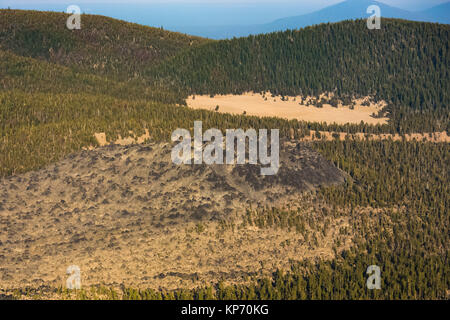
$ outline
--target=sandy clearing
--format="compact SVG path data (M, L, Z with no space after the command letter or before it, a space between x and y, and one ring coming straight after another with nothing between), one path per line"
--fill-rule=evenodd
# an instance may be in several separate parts
M114 144L120 145L124 145L141 144L145 142L146 140L150 139L150 137L148 129L145 129L145 133L141 136L136 137L134 133L135 132L129 131L130 135L134 136L134 138L132 137L122 138L120 134L118 138L114 143ZM104 132L96 133L94 135L100 147L105 146L110 144L111 143L107 141L106 135ZM92 149L93 147L89 148Z
M375 134L357 133L351 134L340 132L319 131L319 135L318 136L315 130L311 130L310 135L305 137L299 140L306 141L321 141L319 140L331 141L335 139L338 135L340 140L350 139L353 140L365 140L368 136L368 139L373 141L386 140L401 141L404 139L407 141L411 141L415 140L419 142L447 143L450 143L450 136L447 135L447 132L423 133L417 133L405 134L403 138L400 134Z
M407 141L411 141L415 140L419 142L450 143L450 137L445 131L441 132L427 133L417 133L405 134L403 137L398 134L390 134L386 133L380 134L369 134L360 132L351 134L342 132L319 131L319 136L315 130L310 130L310 135L299 140L307 142L312 141L333 141L338 134L340 140L350 139L353 140L366 140L367 138L374 141L385 140L401 141L404 139ZM145 129L145 134L141 136L136 137L134 133L130 131L130 134L136 138L131 137L123 138L119 135L119 139L113 142L113 144L124 145L142 144L151 139L148 129ZM100 133L95 133L94 135L100 147L112 144L111 142L107 141L106 134L102 132ZM95 149L94 145L83 149L91 150Z
M294 119L312 122L321 122L342 124L351 123L358 124L362 121L369 124L386 124L389 118L373 118L372 114L377 114L386 104L382 102L376 104L372 103L368 106L361 106L367 98L354 100L355 105L352 111L349 106L345 106L339 105L338 109L328 104L324 104L322 108L318 108L312 105L310 106L305 105L307 101L311 100L311 97L290 97L288 101L282 101L280 97L271 97L270 93L266 94L267 100L260 93L245 93L241 95L219 95L212 97L207 95L191 96L186 100L188 107L195 109L204 109L213 111L219 106L218 112L236 114L243 114L244 112L248 115L263 117L278 117L290 120ZM299 101L303 101L302 105Z

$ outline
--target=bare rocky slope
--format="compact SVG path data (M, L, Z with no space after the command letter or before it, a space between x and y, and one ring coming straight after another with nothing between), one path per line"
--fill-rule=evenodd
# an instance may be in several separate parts
M347 221L337 219L328 233L322 235L318 245L312 246L301 234L280 230L263 230L253 227L226 230L221 227L224 221L236 221L250 208L281 208L300 204L306 193L320 186L338 184L346 181L343 173L306 145L285 142L280 155L281 166L278 175L262 177L258 166L248 165L174 165L171 161L171 144L150 144L126 146L113 145L72 154L62 161L38 171L10 177L0 180L0 287L4 289L65 285L65 270L70 265L80 265L85 285L104 284L175 288L225 279L236 282L251 274L268 272L293 260L318 256L331 257L334 232ZM286 241L292 241L293 245L284 247L279 245Z

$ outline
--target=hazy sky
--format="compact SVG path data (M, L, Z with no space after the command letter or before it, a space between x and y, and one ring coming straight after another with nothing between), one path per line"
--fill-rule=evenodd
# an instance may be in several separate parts
M21 0L0 0L0 8L28 9L60 11L65 11L68 6L73 4L81 6L82 12L94 14L99 14L147 25L168 27L175 26L203 26L226 25L244 25L266 23L281 18L309 13L330 5L344 1L342 0L124 0ZM420 10L450 1L448 0L378 0L381 2L404 9L412 11Z
M189 4L193 3L214 4L265 4L270 3L274 4L289 3L297 3L308 4L311 6L318 6L340 2L345 0L284 0L280 1L274 0L72 0L73 4L117 3L126 4L134 3L147 4L167 4L174 3ZM377 1L399 7L406 8L410 6L415 7L430 7L440 3L448 2L448 0L379 0ZM53 4L68 1L44 0L0 0L0 4L12 5L13 4L19 5L28 4L44 4L49 3Z

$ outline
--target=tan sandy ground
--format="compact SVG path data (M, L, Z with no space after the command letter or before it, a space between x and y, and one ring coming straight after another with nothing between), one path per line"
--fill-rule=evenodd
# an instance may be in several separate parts
M407 141L411 141L441 143L443 142L450 143L450 137L445 131L441 132L425 133L413 133L402 136L398 134L383 133L379 134L369 134L361 132L353 133L339 132L323 131L319 131L319 137L315 130L310 130L309 136L299 139L306 142L313 141L330 141L334 140L336 135L338 135L340 140L350 139L351 140L364 140L368 139L372 141L385 140L401 141L404 139ZM146 133L140 137L131 132L132 137L123 138L121 137L112 143L116 144L123 146L137 144L141 144L145 141L151 139L147 128L145 129ZM108 141L104 132L94 133L94 135L100 147L109 145L113 142ZM94 150L95 146L89 146L84 150Z
M315 141L322 140L329 141L334 140L336 135L338 135L340 140L350 139L353 140L364 140L368 138L370 140L386 140L401 141L404 139L407 141L411 141L415 140L419 142L450 143L450 136L447 135L447 132L423 133L417 133L405 134L403 138L400 134L374 134L358 133L350 134L341 132L337 133L326 131L319 131L319 138L316 134L317 131L311 130L310 135L300 140L305 141Z
M360 132L351 134L342 132L319 131L319 136L317 136L317 131L311 130L309 135L299 140L304 142L315 141L330 141L334 140L336 135L338 135L340 140L350 139L351 140L363 140L368 139L372 141L381 140L386 140L401 141L404 139L407 141L411 141L415 140L419 142L446 143L450 143L450 137L445 131L441 132L427 133L413 133L402 136L398 134L390 134L386 133L382 134L369 134ZM132 132L129 133L133 136L131 137L124 138L120 137L114 141L114 144L125 146L125 145L142 144L147 140L151 139L147 128L145 129L146 133L141 136L137 136ZM112 142L108 141L105 133L95 133L94 135L100 147L112 144ZM90 146L84 149L94 150L95 146Z
M134 137L130 137L122 138L119 134L119 139L118 139L113 143L120 145L124 145L141 144L150 139L150 137L148 129L145 129L145 134L141 136L136 137L134 133L132 131L128 132ZM107 140L106 135L106 134L102 132L100 133L95 133L94 135L100 147L110 144ZM93 147L89 148L92 149Z
M351 123L358 124L362 121L369 124L386 124L389 118L373 118L372 114L376 114L386 105L383 101L376 104L372 103L368 106L362 106L362 104L367 98L354 100L355 104L353 111L349 106L345 106L339 105L337 109L328 104L324 104L322 108L318 108L312 105L308 106L300 103L302 97L289 97L289 101L282 101L280 97L272 97L270 93L266 93L267 101L260 93L247 93L240 95L217 95L212 98L208 95L191 96L186 100L188 107L195 109L215 110L218 105L220 113L243 114L245 111L247 115L263 117L277 117L291 120L295 119L303 121L316 122L321 122L341 124ZM311 97L307 97L303 104L312 99Z

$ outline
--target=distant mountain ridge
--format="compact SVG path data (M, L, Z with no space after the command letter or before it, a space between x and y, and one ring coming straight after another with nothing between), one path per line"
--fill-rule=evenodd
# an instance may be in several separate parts
M377 1L367 0L349 0L325 8L309 14L295 16L279 19L271 23L259 25L231 26L195 27L183 27L176 30L185 33L215 39L221 39L237 37L244 37L250 35L275 32L290 29L297 29L322 23L331 23L345 20L366 18L370 16L367 12L367 8L372 5L376 5L380 7L381 11L381 16L387 18L396 18L414 21L433 22L448 24L450 23L450 2L419 12L413 12L393 7Z
M422 12L425 14L438 20L436 22L448 24L450 23L450 2L448 2L431 8L424 11Z

